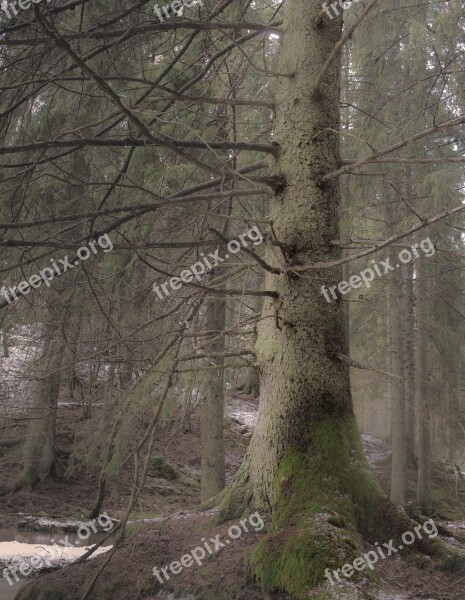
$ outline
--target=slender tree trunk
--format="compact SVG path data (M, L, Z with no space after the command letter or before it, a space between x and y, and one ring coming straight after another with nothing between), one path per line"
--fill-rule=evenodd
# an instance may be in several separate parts
M404 376L406 411L406 435L407 445L406 450L407 454L406 458L408 467L416 467L416 410L415 385L416 381L415 368L415 303L414 280L414 262L412 261L406 265L404 272L405 277L404 286L403 306L404 324L404 367L403 372Z
M392 425L392 454L391 487L390 500L397 505L404 505L407 500L407 445L406 422L406 407L403 382L395 379L390 386L391 391L392 411L391 417ZM402 348L403 344L401 319L402 313L402 299L398 295L401 290L401 282L397 276L391 283L391 289L389 295L389 316L391 337L390 341L391 369L392 374L402 378L404 374L403 367Z
M211 356L208 360L208 365L216 367L207 371L208 377L202 409L201 426L202 431L201 484L201 500L205 501L215 496L224 489L225 481L224 456L224 358ZM209 298L206 304L206 310L205 327L207 331L224 331L226 319L226 297ZM212 340L206 345L206 353L225 353L225 335L214 334Z
M101 512L104 504L107 487L107 483L106 470L113 456L115 439L122 419L122 412L118 411L118 403L114 401L114 413L116 413L115 420L107 447L106 454L104 458L100 473L96 498L93 506L89 513L88 518L92 519L97 517ZM111 402L111 398L114 397L115 377L116 370L115 361L111 360L109 367L108 384L105 401L107 403ZM110 351L110 359L112 359L112 354Z
M28 429L24 449L24 463L19 486L32 487L41 480L56 474L55 467L57 454L55 430L57 405L61 381L61 366L63 345L60 333L56 328L52 318L46 326L44 348L38 371L38 389L32 412L32 417Z
M258 368L255 365L248 368L246 374L246 382L242 390L242 392L256 399L259 396L260 388L260 373ZM261 298L256 296L251 298L250 302L253 312L258 315L260 314L262 303ZM253 342L255 346L256 339L257 339L255 334Z
M416 261L417 277L417 349L416 364L417 381L416 385L417 393L417 403L418 411L417 415L418 443L418 471L417 494L417 505L426 514L432 511L433 507L431 488L431 437L430 426L431 414L429 398L429 385L428 349L429 337L427 327L428 318L427 303L428 294L426 277L425 258L421 257Z
M224 439L224 395L225 385L224 358L213 355L224 353L226 345L226 335L225 337L227 302L225 296L208 297L206 304L205 329L215 332L206 345L206 354L212 354L208 359L208 364L215 367L207 371L207 382L204 401L202 406L201 427L201 500L204 502L219 494L225 488ZM220 106L217 110L218 137L225 140L236 139L236 115L233 107L230 117L226 106ZM231 216L232 203L230 198L224 215L221 210L217 211L223 235L227 233L229 221L221 218ZM239 15L246 4L245 0L240 0L230 6L226 11L227 16L233 20ZM214 278L218 273L218 269L213 269L210 273L210 277ZM237 164L235 157L231 163L232 168L236 168ZM229 90L234 98L235 93L234 84ZM221 77L218 82L218 88L222 86ZM224 247L219 254L224 255ZM229 184L234 188L235 182ZM238 33L233 33L234 39Z
M388 313L390 352L390 371L397 379L390 380L392 443L391 487L390 498L393 503L399 506L405 505L407 498L407 446L406 423L406 410L404 378L403 347L404 343L403 332L403 280L401 268L396 268L392 273L390 278L388 296ZM385 198L388 203L387 208L388 236L394 235L400 220L397 199L388 193ZM392 264L398 267L401 265L397 255L393 254L391 258Z
M255 398L259 397L260 385L260 372L256 366L252 366L247 369L247 381L244 389L244 393Z

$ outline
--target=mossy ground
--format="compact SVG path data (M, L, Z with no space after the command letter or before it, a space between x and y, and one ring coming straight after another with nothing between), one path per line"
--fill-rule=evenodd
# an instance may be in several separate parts
M441 540L433 540L433 554L438 563L439 568L444 571L455 572L463 571L465 568L465 550L463 549L452 546Z

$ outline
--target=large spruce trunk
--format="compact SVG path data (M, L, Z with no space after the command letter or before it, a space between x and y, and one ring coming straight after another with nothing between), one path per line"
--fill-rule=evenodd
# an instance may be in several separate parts
M250 557L251 571L269 589L282 589L297 597L304 597L308 587L323 581L325 567L339 568L361 546L357 530L374 531L373 506L384 501L366 466L353 413L348 368L338 357L346 348L344 317L341 299L328 303L322 295L321 286L337 284L341 279L341 267L306 271L303 276L292 274L267 274L265 289L278 292L279 299L265 301L256 349L261 375L259 419L245 459L234 481L222 498L221 514L223 518L236 517L248 509L258 510L267 516L270 535ZM279 146L274 172L283 178L283 185L272 200L271 211L274 232L280 242L289 248L288 266L331 261L340 257L340 250L330 242L339 239L339 215L340 193L338 180L321 183L321 176L340 167L339 112L340 61L336 60L326 73L319 95L312 97L312 88L316 77L341 35L341 19L325 20L320 27L313 22L321 9L320 0L287 0L285 32L277 71L282 74L277 83L275 140Z

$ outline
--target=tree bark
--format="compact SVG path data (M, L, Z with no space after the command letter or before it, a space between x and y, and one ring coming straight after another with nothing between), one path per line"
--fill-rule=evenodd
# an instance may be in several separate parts
M417 506L426 514L433 510L433 505L431 489L431 438L430 425L431 413L429 399L429 385L428 346L429 338L427 326L428 320L427 300L428 296L425 259L423 256L416 262L417 274L417 285L417 363L416 367L417 379L416 385L417 393L418 464L417 499Z
M260 370L254 365L248 368L246 372L246 380L244 386L240 390L241 392L254 398L258 398L260 390ZM251 297L249 302L254 314L259 316L261 311L262 303L262 299L259 297ZM255 346L257 338L255 334L253 342Z
M416 409L415 386L416 379L415 372L415 302L414 279L414 263L412 260L406 267L405 271L404 294L403 300L404 304L404 369L403 369L405 389L406 415L406 435L407 445L406 450L407 454L406 459L408 467L416 467L417 463L416 456Z
M268 516L270 534L250 556L251 571L269 589L281 589L300 598L306 588L323 581L325 567L345 562L344 557L353 550L342 540L349 535L355 547L360 548L360 538L353 532L373 530L373 507L382 497L367 468L353 412L348 368L337 356L347 348L342 300L326 302L321 286L339 283L342 275L340 267L308 272L304 276L266 274L265 289L279 293L279 300L265 299L256 349L262 377L258 422L243 463L233 483L223 496L220 514L225 518L236 517L249 507ZM321 178L340 164L339 117L340 93L340 60L335 60L327 71L318 96L312 97L311 91L317 75L341 35L341 18L335 18L318 27L313 22L321 10L320 0L288 0L285 7L285 32L277 71L282 74L277 84L275 141L280 145L274 173L283 177L284 183L271 202L271 218L277 239L291 249L288 266L338 259L341 253L329 242L339 238L339 215L340 193L338 179L322 183ZM346 526L327 530L324 523L329 513ZM268 263L275 262L270 252Z
M390 352L390 372L398 378L390 381L392 445L391 487L390 498L395 505L404 506L407 500L407 450L405 389L403 380L404 374L403 351L404 340L403 335L403 292L402 269L398 268L391 273L388 295L388 313ZM400 219L398 210L397 199L388 194L386 199L388 203L387 215L388 229L387 235L390 237L396 233L396 226ZM399 257L395 254L391 256L393 265L400 265Z
M224 454L224 358L216 356L208 359L209 364L214 364L215 368L208 371L208 378L205 391L205 398L202 405L201 432L202 453L201 460L201 498L203 502L215 496L224 489L225 481ZM210 298L206 304L206 310L205 327L207 331L224 331L226 319L226 297ZM215 335L211 341L206 345L206 353L220 354L225 352L225 335Z
M41 480L56 474L55 467L57 453L55 437L56 414L61 380L61 367L63 344L61 336L57 329L52 317L46 326L44 348L42 357L39 366L39 377L37 393L32 412L32 417L28 429L24 447L24 463L18 487L33 487Z

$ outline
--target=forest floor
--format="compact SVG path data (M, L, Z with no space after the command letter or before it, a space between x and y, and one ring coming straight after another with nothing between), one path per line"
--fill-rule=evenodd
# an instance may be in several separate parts
M12 494L20 475L21 449L15 442L20 440L26 431L26 423L14 421L2 433L2 445L14 444L10 448L0 447L0 527L30 527L29 516L77 519L85 519L93 504L98 487L99 469L74 461L70 456L75 438L81 437L86 421L81 408L62 404L58 410L57 447L64 456L61 460L60 470L64 473L73 464L73 476L50 479L38 485L31 491L24 488ZM161 432L157 444L157 456L172 464L178 475L173 479L158 476L156 465L149 475L146 488L137 515L142 518L185 510L194 510L200 504L200 411L196 410L190 418L190 430L171 428ZM228 401L225 457L227 481L231 479L240 464L252 432L257 409L256 403L246 398L234 397ZM109 492L105 504L105 509L111 517L119 517L124 511L131 495L132 472L130 465L117 477L108 477ZM98 408L94 408L93 418L99 419ZM44 531L48 526L42 521Z
M266 595L247 581L244 571L244 555L260 538L260 532L250 531L204 561L201 567L194 565L161 586L151 572L154 567L162 568L201 544L201 538L212 538L219 534L224 542L230 523L216 526L212 518L214 511L196 512L200 502L199 488L200 470L200 417L198 411L191 416L191 429L186 432L167 430L160 436L157 446L160 458L167 458L175 473L151 473L127 539L117 551L99 579L97 597L113 600L196 600L200 591L215 600L234 598L249 600L261 600L281 597ZM77 464L73 480L52 480L30 491L11 493L18 476L18 445L0 451L2 468L0 472L0 527L31 527L27 516L71 518L84 518L93 503L98 479L97 469ZM372 579L366 578L350 584L354 598L369 597L379 600L463 600L465 596L465 578L463 574L438 571L430 558L397 554L375 565L381 580L375 590ZM436 518L447 541L465 549L465 484L438 466L434 469L434 493L441 519ZM228 479L232 477L239 465L250 438L256 416L256 401L237 396L229 399L227 412L226 459ZM91 561L39 576L40 588L50 590L50 595L39 596L37 588L28 596L20 596L32 600L77 600L81 598L85 585L102 564L103 557L97 557ZM385 443L365 433L363 438L366 455L380 485L387 491L390 477L390 449ZM110 480L110 493L104 509L113 517L120 517L129 499L132 472L128 469L119 479ZM84 424L80 409L67 407L59 419L58 446L65 454L70 452L74 436ZM7 431L7 439L14 440L20 437L24 424L18 423ZM409 473L410 491L413 500L415 489L415 471ZM64 590L65 595L53 595L56 589ZM374 547L366 544L366 552Z

